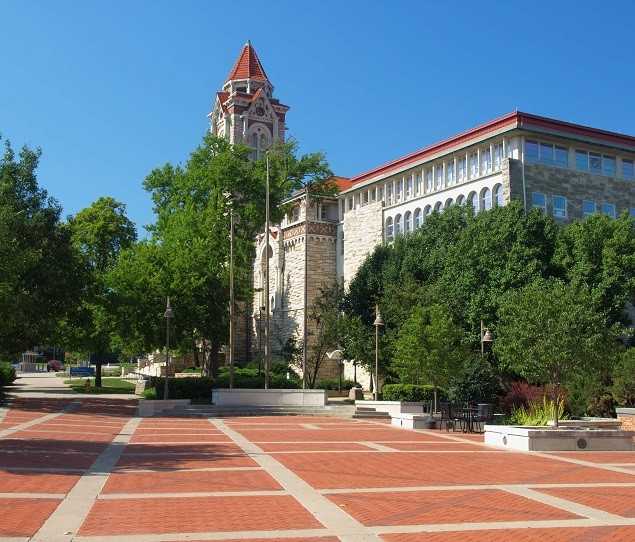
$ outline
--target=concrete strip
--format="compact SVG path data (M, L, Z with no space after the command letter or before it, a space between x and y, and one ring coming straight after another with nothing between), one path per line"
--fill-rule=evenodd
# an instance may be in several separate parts
M600 464L587 461L583 459L579 459L551 454L547 452L521 452L524 453L529 453L533 455L537 455L554 460L553 459L586 467L590 467L625 474L635 475L635 473L632 468L624 468L607 464ZM585 452L577 452L583 455Z
M83 401L79 400L75 400L59 412L48 414L36 419L25 422L5 430L0 430L0 438L4 438L16 432L24 430L44 422L54 419L60 415L69 413L76 409L79 404Z
M226 491L206 492L152 493L109 493L99 495L98 500L115 500L138 499L162 499L167 498L171 499L207 497L256 497L279 496L284 496L290 494L284 490L252 490L250 491Z
M357 443L368 447L381 452L398 452L399 450L375 442L367 441L356 441Z
M303 480L250 441L218 419L210 419L209 421L226 434L259 464L331 533L336 536L343 542L382 541L371 529L362 525L336 505L328 500Z
M126 446L141 421L141 418L131 418L108 447L94 462L77 483L58 507L42 526L30 542L68 542L72 541L85 519Z
M312 430L322 430L322 428L313 424L305 423L301 423L303 424L298 424L302 427Z
M537 491L533 489L516 487L507 489L507 491L516 495L560 509L584 517L613 525L623 524L624 518L604 511L561 498Z
M9 411L12 405L12 401L10 398L6 403L5 405L0 406L0 423L2 423Z
M292 538L300 538L305 539L323 537L331 535L329 531L325 529L308 529L302 530L260 531L245 531L186 533L159 534L143 535L138 534L132 535L74 537L73 542L168 542L194 540L204 540L208 541L264 539L281 540ZM28 542L28 539L21 539L16 542ZM0 539L4 542L6 539Z
M216 467L194 468L180 468L176 467L172 468L138 469L122 469L118 468L114 469L114 472L119 473L132 473L136 474L141 473L172 472L218 472L241 471L260 471L265 470L259 466L255 467L251 466L247 467Z
M543 529L566 528L578 528L599 527L606 526L606 523L597 520L587 519L582 519L578 520L559 520L504 522L465 523L457 524L432 524L410 525L388 526L377 526L372 529L379 534L397 534L431 532L470 531L497 530L501 531L513 529ZM621 525L635 525L635 519L627 518L622 518ZM507 539L503 533L501 540Z
M9 499L57 499L61 500L65 498L66 494L40 493L0 493L0 498Z

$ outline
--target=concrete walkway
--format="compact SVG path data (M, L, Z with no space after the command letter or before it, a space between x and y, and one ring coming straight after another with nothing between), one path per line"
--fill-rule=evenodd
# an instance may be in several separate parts
M0 412L0 541L155 542L219 540L344 541L551 541L635 541L635 452L522 453L485 447L481 435L400 429L374 421L310 417L283 417L214 419L136 418L136 399L70 394L47 377L29 377L12 391L9 405Z

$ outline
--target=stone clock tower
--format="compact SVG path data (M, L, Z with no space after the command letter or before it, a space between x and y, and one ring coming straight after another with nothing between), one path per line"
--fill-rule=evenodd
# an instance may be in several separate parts
M243 143L252 147L252 159L259 159L274 141L285 142L285 117L289 107L280 103L278 99L273 98L273 86L270 82L251 43L247 42L243 48L221 91L217 93L212 111L208 116L210 120L210 130L213 135L226 138L230 143Z

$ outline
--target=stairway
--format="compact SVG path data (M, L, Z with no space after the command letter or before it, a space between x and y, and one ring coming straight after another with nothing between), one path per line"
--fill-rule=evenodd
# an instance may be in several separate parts
M353 417L356 411L354 406L348 405L306 406L253 406L243 405L229 406L207 405L180 405L169 411L164 412L159 416L164 417L195 417L199 418L220 417L255 416L327 416L349 418Z
M374 407L365 407L357 406L352 416L353 419L364 419L387 420L391 420L391 417L389 413L381 411L377 411Z

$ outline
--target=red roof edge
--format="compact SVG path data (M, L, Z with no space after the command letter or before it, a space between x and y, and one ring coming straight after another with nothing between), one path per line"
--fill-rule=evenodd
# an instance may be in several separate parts
M635 147L635 137L623 135L611 132L521 112L517 111L476 127L445 140L380 166L351 178L351 185L355 185L373 178L382 174L386 174L432 155L478 138L498 130L511 126L529 128L534 127L584 138L608 142L610 143Z
M226 81L237 79L255 79L269 82L263 67L251 43L248 41L243 48L237 60Z

